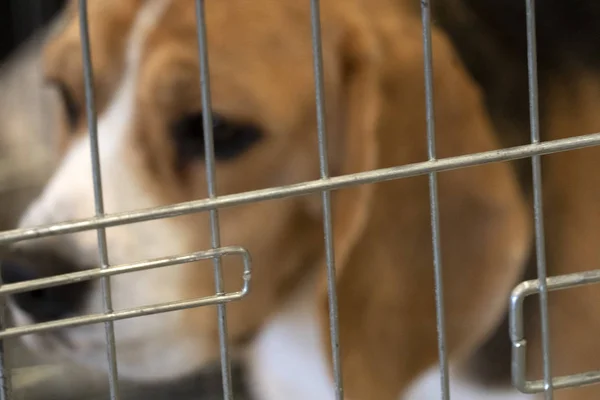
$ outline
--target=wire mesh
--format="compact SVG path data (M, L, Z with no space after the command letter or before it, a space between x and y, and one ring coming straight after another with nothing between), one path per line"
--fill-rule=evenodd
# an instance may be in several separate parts
M318 193L325 190L335 190L353 187L363 184L376 183L424 175L434 172L440 172L498 162L512 161L538 155L545 155L554 153L587 148L600 145L600 133L589 134L502 149L443 158L393 167L336 176L325 179L311 180L300 183L219 196L212 199L204 199L177 203L171 205L118 213L108 213L101 217L72 220L55 224L40 225L35 227L8 230L0 233L0 244L4 245L16 242L84 231L101 227L111 227L185 215L247 204L255 202L302 196Z
M541 293L541 281L536 279L523 282L514 289L511 297L510 334L513 345L513 383L521 392L530 394L546 392L548 387L555 389L571 388L600 383L600 370L581 373L566 376L550 377L550 384L547 383L545 378L541 380L531 381L526 380L526 340L525 336L523 304L526 297ZM600 270L591 271L548 277L545 281L546 290L553 291L572 289L583 286L600 283Z
M113 321L207 305L217 305L222 382L224 399L233 399L230 358L227 338L226 303L242 299L250 290L251 256L243 247L221 247L219 223L219 209L262 201L320 193L323 207L323 226L328 284L330 335L336 400L342 400L344 396L340 357L331 200L332 191L356 186L424 175L429 176L431 223L435 285L441 396L445 400L450 399L450 390L445 328L437 183L437 173L456 169L527 158L532 158L536 250L538 279L520 284L511 296L511 337L513 344L513 384L524 393L544 392L546 400L553 399L553 389L600 382L600 371L555 378L551 377L550 340L547 304L548 292L600 282L600 271L547 278L545 256L540 156L600 145L600 133L544 142L540 142L539 125L535 23L535 5L533 0L526 0L531 144L509 148L440 159L436 157L434 106L433 59L431 44L431 6L428 0L421 1L426 102L428 161L332 177L329 172L328 159L320 11L320 1L310 1L320 178L312 181L222 196L217 195L213 130L204 1L196 0L197 35L199 55L208 198L166 206L121 213L105 214L103 205L98 138L87 14L87 0L79 0L80 24L86 94L86 105L91 142L95 217L30 228L0 232L0 245L26 240L96 229L101 267L90 270L15 284L0 285L0 296L93 279L101 279L104 298L104 313L7 329L0 314L0 339L60 328L98 323L105 323L111 399L120 399ZM210 216L211 250L122 265L110 265L105 228L201 212L208 212ZM142 307L115 312L111 305L110 277L119 274L194 262L203 259L213 259L215 282L215 295L203 298ZM535 293L540 293L544 375L543 380L530 382L525 379L525 343L522 306L524 298ZM225 293L223 284L221 258L233 255L242 257L244 267L242 287L237 292ZM0 348L0 399L11 399L10 373L4 362L4 352Z
M195 307L203 305L217 305L243 298L249 292L251 272L251 257L247 250L241 247L233 247L229 246L211 250L191 253L184 255L148 260L136 263L111 266L110 268L98 268L74 273L64 274L48 278L42 278L20 283L2 285L0 289L0 295L14 294L94 279L103 279L116 275L183 264L225 256L238 255L242 260L244 266L242 280L243 284L239 291L231 293L218 293L213 296L190 300L169 302L164 304L155 305L123 310L63 319L56 321L27 325L21 327L4 329L0 334L0 339L28 334L69 327L120 320Z

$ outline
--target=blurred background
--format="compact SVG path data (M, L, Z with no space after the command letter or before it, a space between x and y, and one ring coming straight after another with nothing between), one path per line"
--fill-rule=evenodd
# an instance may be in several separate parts
M0 230L14 225L16 217L44 178L44 174L48 169L52 147L51 134L43 134L41 130L43 122L51 118L52 94L44 92L41 82L41 67L38 60L40 54L41 36L54 16L64 7L65 0L0 0L0 206Z
M54 167L52 120L57 99L54 92L44 87L42 80L40 58L44 35L51 26L52 19L59 13L66 0L0 0L0 231L14 228L19 215L41 188ZM5 400L92 400L109 398L107 377L72 365L46 365L29 353L15 340L7 340L4 344L8 366L12 372L12 395ZM121 381L121 399L176 400L194 399L213 400L223 399L219 366L167 386L149 385L142 386ZM245 400L242 370L235 365L233 375L235 399Z
M19 45L28 39L32 33L45 24L61 9L66 0L0 0L0 59L3 60Z

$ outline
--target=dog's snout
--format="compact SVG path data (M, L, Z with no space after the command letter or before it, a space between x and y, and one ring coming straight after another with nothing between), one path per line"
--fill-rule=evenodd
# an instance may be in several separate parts
M17 293L11 296L17 307L27 314L36 322L44 322L67 317L76 313L84 303L90 284L88 280L59 286L37 289L30 291ZM35 279L51 277L77 271L77 266L53 250L13 250L0 260L1 266L2 282L6 284L19 283Z

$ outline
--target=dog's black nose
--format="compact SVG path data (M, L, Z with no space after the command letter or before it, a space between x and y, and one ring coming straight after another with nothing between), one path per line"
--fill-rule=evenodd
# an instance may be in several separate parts
M82 306L85 300L91 284L88 280L59 286L18 293L11 296L18 307L27 314L36 322L45 322L63 318L74 315ZM64 257L51 250L34 250L28 249L12 251L0 260L1 266L2 281L4 284L17 283L40 278L44 278L78 271L78 268Z

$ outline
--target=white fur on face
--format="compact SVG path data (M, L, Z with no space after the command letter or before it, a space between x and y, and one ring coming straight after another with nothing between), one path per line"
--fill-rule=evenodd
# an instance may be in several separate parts
M148 0L139 11L130 34L127 50L127 63L120 87L116 92L110 105L98 119L98 132L105 211L111 213L163 205L143 188L139 174L128 159L127 139L130 134L135 107L135 94L141 54L146 38L170 5L170 0ZM119 373L125 377L141 379L168 379L188 372L204 363L207 343L202 337L188 338L178 337L181 311L115 322ZM45 189L22 217L21 228L94 216L94 205L89 135L85 135L74 141ZM109 261L112 265L180 254L196 250L187 244L187 237L169 220L160 220L133 225L129 225L107 229ZM113 306L117 310L181 300L182 287L185 282L184 266L115 276L111 278ZM74 348L67 349L57 345L48 346L48 337L41 335L31 337L25 341L51 356L66 356L97 368L106 368L105 336L103 324L68 329L63 333ZM70 256L83 268L98 266L97 236L95 230L52 239L67 248ZM96 285L85 309L85 314L103 312L100 285ZM21 324L30 322L23 313L17 312Z
M538 400L541 398L536 395L527 395L519 392L515 389L511 388L502 389L498 388L492 389L481 386L451 372L450 377L450 397L454 400ZM423 400L436 399L440 397L441 389L441 376L437 365L427 371L412 385L404 396L398 400Z
M300 290L265 326L252 345L247 356L247 363L249 370L249 384L253 398L261 400L334 400L335 396L330 364L325 355L324 346L329 337L323 337L318 322L313 284L311 283ZM519 393L515 389L493 390L481 387L455 374L451 374L450 388L452 400L535 400L539 397ZM440 398L440 375L438 367L434 366L414 382L403 394L399 394L398 400L428 400Z

